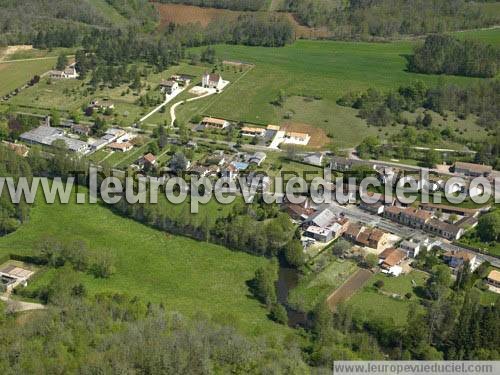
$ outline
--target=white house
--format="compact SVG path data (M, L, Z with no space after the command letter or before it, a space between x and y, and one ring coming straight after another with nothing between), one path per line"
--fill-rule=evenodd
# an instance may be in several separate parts
M215 89L220 90L223 88L224 83L222 78L220 74L214 73L209 73L207 72L203 74L202 81L202 86L205 88L211 88Z

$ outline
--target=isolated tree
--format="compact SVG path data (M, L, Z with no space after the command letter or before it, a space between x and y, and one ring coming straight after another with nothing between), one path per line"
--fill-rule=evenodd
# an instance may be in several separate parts
M182 152L178 152L173 155L173 156L170 162L170 168L176 172L180 172L185 170L187 166L188 162L185 156Z

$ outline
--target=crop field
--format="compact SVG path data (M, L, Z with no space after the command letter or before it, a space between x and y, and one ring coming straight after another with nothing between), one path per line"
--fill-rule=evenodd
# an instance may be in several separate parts
M253 12L235 11L226 9L221 9L178 4L161 4L157 3L155 4L160 16L160 29L164 28L171 22L182 25L191 24L199 24L204 27L208 26L212 22L218 21L223 22L234 20L239 16L246 13L259 13ZM296 38L323 38L331 35L325 28L311 28L300 24L291 13L285 13L294 28Z
M383 90L392 90L403 84L419 80L431 85L438 81L438 76L419 74L407 72L405 54L411 54L413 42L375 43L359 43L324 41L308 41L302 40L282 48L273 48L219 45L215 47L221 59L237 60L256 64L252 69L224 92L216 97L185 104L178 109L180 117L186 118L185 112L191 114L201 110L216 116L263 124L273 123L280 124L291 121L309 124L324 129L327 134L331 134L336 145L346 147L356 145L360 140L360 133L364 136L379 134L379 129L368 127L364 121L356 117L355 110L338 106L335 101L346 92L364 90L373 87ZM446 81L462 84L473 82L474 78L456 77L445 77ZM285 92L287 99L282 107L273 104L279 95L281 89ZM316 98L306 102L301 98Z
M146 301L163 302L167 310L180 312L190 316L200 311L250 334L289 332L286 327L273 323L266 317L267 311L255 299L250 297L246 282L252 278L256 269L268 262L265 258L253 256L244 253L231 251L227 248L168 234L114 214L108 209L100 205L84 205L72 203L67 205L56 204L48 205L40 198L31 212L30 221L15 232L0 239L0 256L7 253L32 254L44 238L54 238L61 241L83 240L94 252L107 252L115 258L116 273L108 279L98 279L83 273L78 274L90 295L99 292L119 292L138 297ZM36 288L38 283L48 283L58 269L51 269L32 284L30 288ZM215 218L214 206L204 212Z
M38 60L6 62L0 62L0 96L3 96L27 83L34 75L40 75L54 67L56 57Z

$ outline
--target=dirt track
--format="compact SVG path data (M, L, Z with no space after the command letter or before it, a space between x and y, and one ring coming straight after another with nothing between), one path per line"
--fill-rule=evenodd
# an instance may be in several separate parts
M365 283L373 274L371 271L364 269L360 269L348 278L350 279L347 280L327 298L327 302L330 309L332 312L337 304L346 300L351 297L354 293L362 287Z

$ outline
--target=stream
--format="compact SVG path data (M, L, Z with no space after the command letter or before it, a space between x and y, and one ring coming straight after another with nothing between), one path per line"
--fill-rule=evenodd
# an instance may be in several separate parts
M286 309L288 317L288 325L291 327L295 327L299 326L305 328L310 328L311 322L306 313L292 308L288 303L288 295L291 290L297 286L299 279L299 273L296 269L280 266L278 280L276 285L278 302L283 305Z

